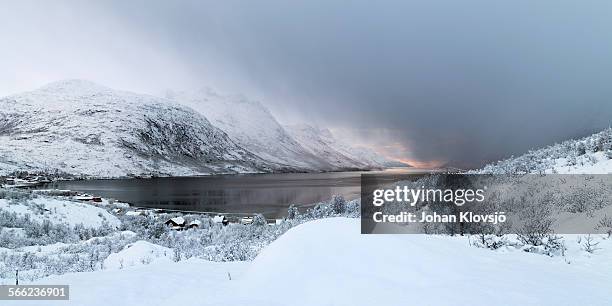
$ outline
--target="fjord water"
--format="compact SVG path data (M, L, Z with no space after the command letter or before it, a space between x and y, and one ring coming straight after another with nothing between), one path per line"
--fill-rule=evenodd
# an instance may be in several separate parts
M118 200L129 203L133 206L187 211L244 214L261 213L271 218L284 216L290 204L303 207L328 200L334 195L341 195L348 199L358 198L360 191L360 174L365 173L423 173L429 170L409 168L392 168L382 171L359 172L295 173L238 175L221 175L194 177L174 177L143 179L125 179L64 181L54 182L52 188L67 189Z

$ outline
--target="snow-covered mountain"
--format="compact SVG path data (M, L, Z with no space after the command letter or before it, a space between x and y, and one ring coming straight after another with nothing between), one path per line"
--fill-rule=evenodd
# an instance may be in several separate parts
M235 143L222 131L212 125L204 116L189 108L161 98L110 89L87 81L77 80L69 80L53 83L36 90L0 99L0 171L5 173L15 170L29 170L60 171L72 174L101 177L115 177L146 174L183 175L218 173L257 172L269 170L266 162Z
M293 138L297 140L301 145L317 156L326 156L329 161L338 167L367 169L380 168L397 165L397 163L386 158L368 148L351 146L346 142L334 137L330 130L305 124L287 125L285 128Z
M297 140L301 145L314 155L321 156L325 156L327 160L335 166L341 168L373 168L380 167L380 165L361 160L351 156L344 150L340 149L339 143L334 138L330 131L326 129L322 129L304 124L298 125L287 125L285 128L293 138Z
M209 89L203 89L190 92L168 92L165 97L191 107L200 112L216 126L225 132L234 140L242 146L265 160L276 163L278 168L301 170L338 170L356 167L350 162L338 163L335 156L330 156L304 148L304 144L297 141L278 122L266 107L257 101L253 101L241 96L221 95Z
M501 174L549 173L572 174L605 174L612 173L612 128L608 128L600 132L580 139L569 140L540 149L530 151L523 155L517 157L513 157L487 165L480 170L470 171L474 173Z

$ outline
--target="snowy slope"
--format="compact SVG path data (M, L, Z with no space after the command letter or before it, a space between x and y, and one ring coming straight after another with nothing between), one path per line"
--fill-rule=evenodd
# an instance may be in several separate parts
M182 103L200 112L216 126L225 132L234 140L248 150L256 154L263 159L278 164L278 168L291 168L299 170L335 170L334 165L328 162L324 156L316 156L304 148L290 136L276 120L266 107L256 101L249 100L241 96L220 95L209 89L187 92L170 92L166 94L166 98Z
M87 227L96 228L100 227L105 222L112 227L119 227L120 221L106 210L95 206L83 203L67 200L48 197L39 197L23 202L15 202L5 199L0 199L0 211L15 213L20 216L29 215L32 220L40 222L47 220L55 224L62 223L73 227L78 224L82 224Z
M608 128L598 133L579 139L569 140L540 149L530 151L523 155L517 157L513 157L487 165L480 170L470 171L474 173L503 174L508 173L549 173L572 174L607 174L612 173L612 128Z
M319 170L364 169L384 167L390 161L369 149L352 147L346 143L334 138L330 131L306 125L281 126L265 106L256 101L249 100L241 96L226 96L218 94L208 88L199 91L178 93L174 92L167 93L166 97L187 105L199 111L231 137L247 149L255 153L264 159L280 164L300 168Z
M284 126L291 136L295 139L305 148L315 155L320 156L325 156L328 161L338 168L360 168L360 169L376 167L381 165L372 164L349 155L347 151L340 149L337 140L334 138L329 130L317 128L306 124L302 124L298 125L288 125Z
M361 235L359 219L332 218L314 221L293 228L270 245L252 263L240 262L217 263L194 259L179 262L161 261L142 266L128 267L122 270L110 270L54 276L35 282L42 284L68 284L72 287L70 301L45 302L45 305L177 305L220 305L227 301L237 305L407 305L540 305L592 305L599 306L610 305L611 299L609 285L612 280L612 239L599 239L601 250L592 254L577 250L570 265L562 258L509 250L497 252L470 246L467 237L416 235ZM2 305L41 305L40 302L7 301ZM567 246L576 249L573 244Z
M294 305L535 305L607 305L612 299L607 285L612 279L612 274L603 271L612 271L610 241L606 241L607 249L582 263L567 264L562 259L518 252L498 253L470 246L464 237L417 235L360 235L360 223L358 219L335 218L313 221L292 229L269 246L258 256L245 275L246 293L258 296L257 304L282 305L287 301ZM274 303L266 299L274 295L277 299Z
M247 172L261 171L266 169L264 162L229 139L227 135L212 125L201 115L191 109L156 97L114 90L82 80L68 80L50 84L37 90L0 99L0 172L8 172L16 169L31 170L63 171L71 174L101 177L114 177L145 174L178 175Z
M397 166L398 163L390 160L367 148L361 147L355 147L340 139L335 138L330 130L305 124L300 124L296 125L287 125L285 128L293 138L294 138L303 146L316 155L323 156L328 156L329 161L341 167L350 168L358 168L365 169L380 168L388 166Z
M192 258L184 261L159 264L155 263L126 268L121 270L108 270L86 273L71 273L59 276L55 276L40 280L38 284L70 284L70 299L66 301L2 301L2 306L17 305L23 306L28 305L44 306L65 305L83 306L114 305L146 306L166 305L225 305L229 299L232 305L254 305L248 303L249 299L237 302L235 289L229 279L228 274L235 278L239 277L244 270L247 263L241 262L227 262L221 263Z

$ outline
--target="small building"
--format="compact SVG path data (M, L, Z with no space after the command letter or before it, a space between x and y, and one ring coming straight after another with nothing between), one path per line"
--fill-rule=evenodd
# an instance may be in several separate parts
M84 201L88 201L99 202L97 203L102 202L102 198L98 196L94 196L87 194L81 194L74 197L75 200Z
M186 222L184 218L182 217L175 217L166 221L165 224L172 227L172 229L174 229L178 230L184 228Z
M146 214L142 211L128 211L124 214L127 216L142 216Z
M240 219L240 223L244 225L252 224L254 220L255 219L251 216L247 217L244 217Z
M195 220L193 221L188 224L188 228L190 229L195 228L199 228L201 227L201 223L203 223L199 220Z
M214 223L219 223L224 225L228 225L229 224L229 220L223 215L218 215L212 218Z

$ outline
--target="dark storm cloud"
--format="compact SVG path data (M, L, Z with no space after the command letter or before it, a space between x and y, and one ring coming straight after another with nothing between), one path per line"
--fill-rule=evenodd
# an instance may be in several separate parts
M375 137L382 130L388 130L389 139L372 139L372 143L401 143L406 159L445 161L458 166L471 166L571 137L579 136L610 125L612 117L612 3L604 1L310 1L118 1L101 4L98 13L119 20L132 35L145 38L150 49L172 50L172 57L186 67L194 81L221 78L235 90L259 97L285 120L313 120L324 125L361 131L361 138Z

